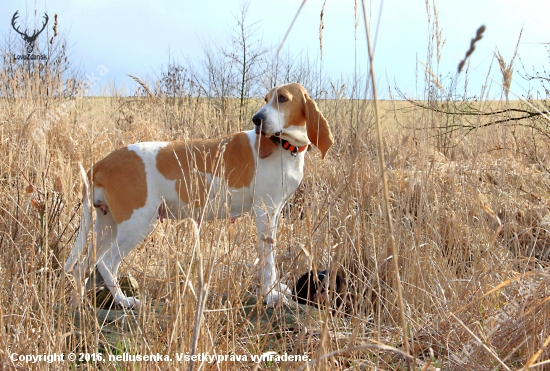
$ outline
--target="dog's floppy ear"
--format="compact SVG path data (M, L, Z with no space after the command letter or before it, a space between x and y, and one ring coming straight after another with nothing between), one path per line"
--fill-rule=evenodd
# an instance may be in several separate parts
M260 135L257 135L256 145L256 149L258 153L259 158L263 159L266 158L272 154L276 147L275 143L271 140L267 138L262 134L258 134Z
M333 137L327 122L323 115L319 110L315 101L309 97L307 93L304 94L305 102L305 111L307 131L308 137L312 144L320 149L322 158L324 158L326 153L334 142Z

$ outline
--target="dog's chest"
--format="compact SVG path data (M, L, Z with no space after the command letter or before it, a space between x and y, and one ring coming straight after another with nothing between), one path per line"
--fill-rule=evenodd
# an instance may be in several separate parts
M267 195L270 195L281 201L288 200L294 193L301 183L303 176L303 172L305 153L299 153L295 156L281 147L270 156L268 158L258 161L257 168L256 190Z

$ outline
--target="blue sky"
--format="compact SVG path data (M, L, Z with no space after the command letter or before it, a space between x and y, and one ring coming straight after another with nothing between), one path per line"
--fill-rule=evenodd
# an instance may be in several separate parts
M120 86L134 86L127 73L142 78L153 75L168 59L168 49L178 58L196 60L202 56L202 44L214 41L219 44L229 42L228 35L236 25L235 16L239 14L240 0L215 1L211 0L118 1L52 0L41 1L1 0L0 31L5 38L11 33L16 38L10 24L13 13L19 10L23 24L32 29L34 23L34 9L41 15L45 10L50 16L50 33L54 13L58 14L60 32L68 34L72 59L81 65L84 72L91 73L101 64L110 71L100 78L102 84L113 81ZM546 18L550 11L550 0L464 0L460 1L438 0L435 4L439 14L438 21L445 41L437 73L446 76L454 73L478 27L483 24L488 28L472 56L468 84L468 96L479 96L492 62L491 76L494 80L490 97L499 98L500 71L492 56L497 48L507 61L511 59L521 28L523 33L518 56L529 71L534 67L540 70L550 61L544 43L550 43L550 23ZM366 1L372 20L372 33L378 32L376 41L375 66L381 98L389 98L388 88L396 85L409 96L421 98L423 89L423 63L427 61L428 26L425 0L404 0L384 1L380 12L380 1ZM351 74L355 67L355 49L359 69L366 73L367 63L366 47L360 2L359 9L360 22L355 40L354 0L327 0L324 13L323 50L323 69L335 80ZM258 23L258 34L266 44L277 45L281 40L303 0L282 0L276 1L250 0L248 21ZM285 45L294 54L307 52L311 58L319 57L319 19L324 0L307 0ZM511 94L524 95L529 86L515 71ZM463 74L458 81L459 91L464 79ZM516 58L516 69L521 66Z

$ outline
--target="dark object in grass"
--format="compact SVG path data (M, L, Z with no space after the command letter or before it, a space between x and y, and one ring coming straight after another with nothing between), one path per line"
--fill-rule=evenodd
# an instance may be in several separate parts
M299 277L293 290L293 296L299 304L306 304L319 307L326 306L328 303L334 310L341 307L346 290L346 285L341 275L337 274L334 280L335 289L331 289L330 285L332 282L332 277L329 277L329 270L317 271L317 278L313 270Z

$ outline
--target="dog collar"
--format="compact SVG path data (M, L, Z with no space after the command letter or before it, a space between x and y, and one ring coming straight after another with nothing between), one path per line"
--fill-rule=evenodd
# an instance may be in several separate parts
M301 146L295 146L293 145L288 141L279 137L273 136L269 138L275 143L280 143L283 148L283 149L287 150L291 152L291 155L295 157L298 153L302 152L308 149L310 145L308 144Z
M310 144L308 144L301 146L296 146L292 145L289 141L279 138L281 144L283 148L289 151L290 151L293 156L296 156L297 153L302 152L308 149L309 145Z

